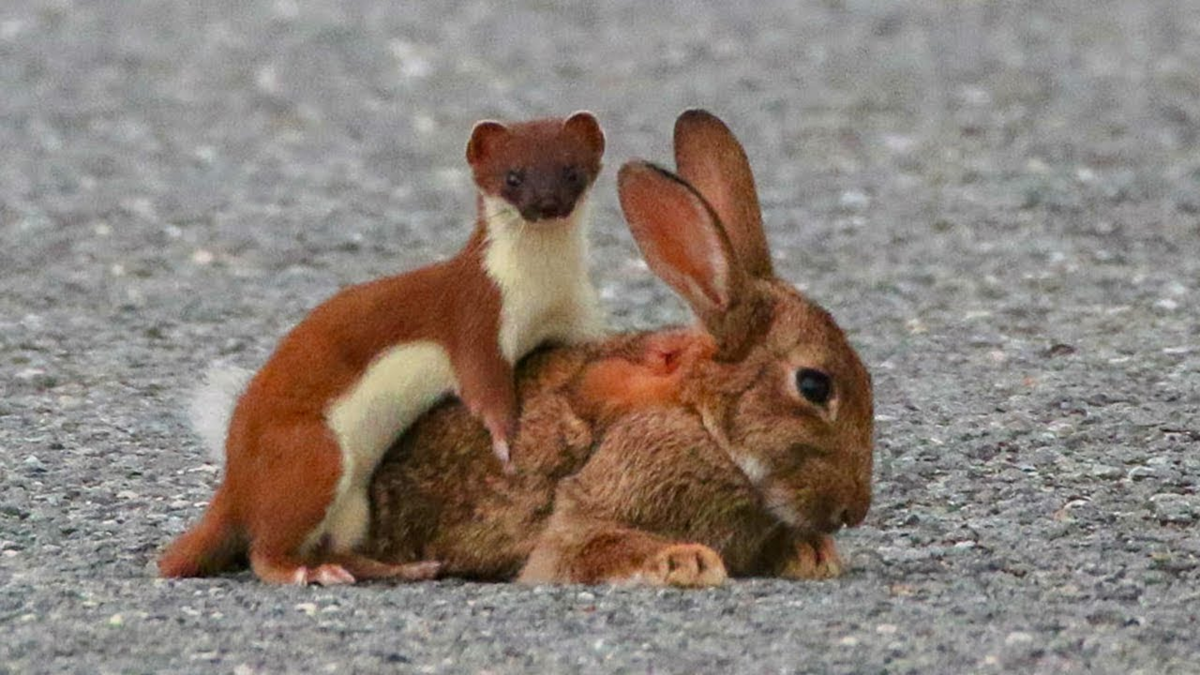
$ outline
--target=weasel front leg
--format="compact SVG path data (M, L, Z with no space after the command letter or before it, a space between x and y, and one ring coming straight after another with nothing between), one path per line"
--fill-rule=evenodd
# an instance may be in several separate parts
M515 389L515 375L513 367L500 353L498 345L486 350L477 345L451 358L459 384L459 395L473 415L482 420L491 435L494 454L506 467L510 461L509 442L516 434L518 419L518 407Z

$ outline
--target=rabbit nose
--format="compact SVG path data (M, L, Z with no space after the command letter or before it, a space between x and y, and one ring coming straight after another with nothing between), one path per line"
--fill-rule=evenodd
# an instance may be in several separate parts
M844 527L851 526L852 515L851 510L847 507L834 507L828 511L823 519L818 521L818 529L827 533L833 533Z
M869 481L857 481L853 484L845 485L836 493L837 497L831 500L833 507L830 513L831 524L836 528L845 527L856 527L864 521L868 513L872 500L872 491Z
M854 527L862 523L867 514L868 508L865 506L843 506L835 515L835 522L839 525L843 525L846 527Z
M849 515L849 508L842 507L831 514L831 520L830 524L833 528L838 529L848 524Z

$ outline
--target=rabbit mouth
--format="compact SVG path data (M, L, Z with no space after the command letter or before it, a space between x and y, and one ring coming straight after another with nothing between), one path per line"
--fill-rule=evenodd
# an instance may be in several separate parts
M768 510L774 516L785 524L795 528L802 529L803 519L793 505L784 499L767 497L766 503Z
M804 513L798 505L806 502L811 490L804 489L796 492L778 486L769 488L763 492L764 503L768 512L784 524L796 530L807 532L817 532L827 534L831 534L840 529L842 525L829 522L822 524Z

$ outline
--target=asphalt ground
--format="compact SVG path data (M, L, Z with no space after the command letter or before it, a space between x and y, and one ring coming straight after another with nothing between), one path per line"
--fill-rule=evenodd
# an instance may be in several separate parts
M0 672L456 672L1200 673L1200 496L1200 311L1200 2L662 2L397 3L377 1L6 0L0 13ZM833 311L875 375L878 424L876 502L864 526L839 537L850 571L835 582L741 580L707 591L579 587L531 588L450 580L399 587L267 588L246 575L174 582L153 578L154 552L200 513L219 471L185 421L187 393L212 361L255 368L287 329L336 288L450 255L468 233L473 203L462 150L473 121L595 111L609 134L608 166L595 194L593 274L616 328L642 328L687 320L681 304L643 268L615 205L614 168L632 155L667 161L673 117L690 105L713 109L739 133L755 167L778 270Z

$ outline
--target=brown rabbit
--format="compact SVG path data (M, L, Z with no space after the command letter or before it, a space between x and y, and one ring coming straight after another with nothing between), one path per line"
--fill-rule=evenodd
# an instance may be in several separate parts
M374 479L371 548L378 557L402 562L439 559L446 574L479 578L516 578L525 582L640 582L686 586L719 585L729 574L819 578L837 575L842 568L830 534L863 521L871 501L873 399L869 374L831 315L774 275L750 168L744 151L727 127L710 113L694 110L682 113L675 126L676 175L648 163L630 162L618 173L621 204L635 238L652 269L691 305L701 328L615 337L601 343L545 351L525 361L517 377L522 416L513 452L516 475L505 475L491 458L488 434L460 404L448 403L422 418L388 455Z

